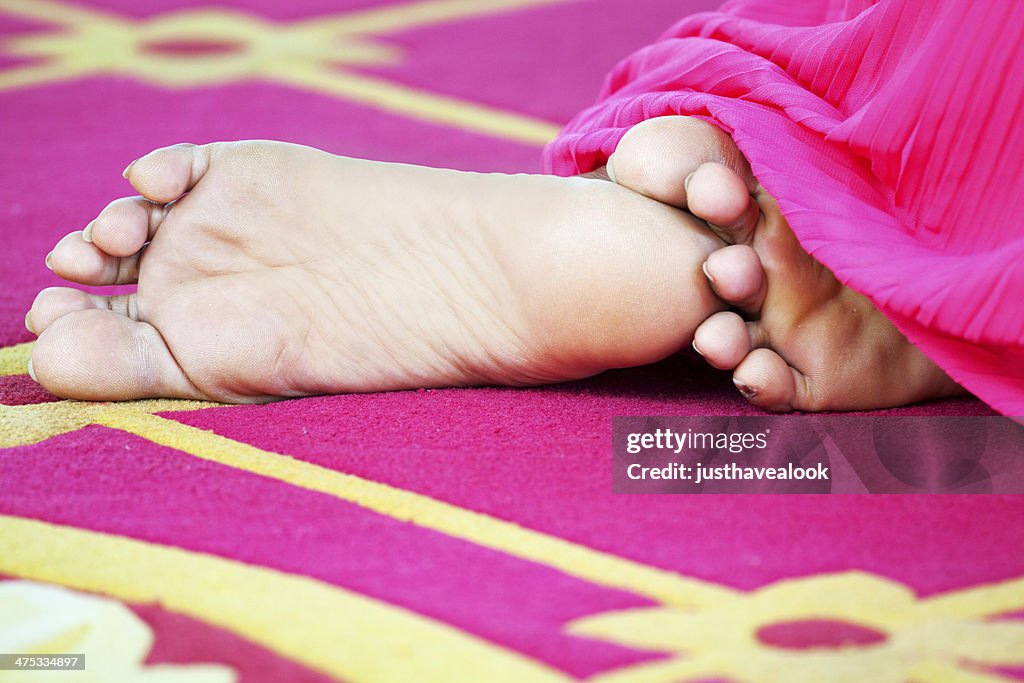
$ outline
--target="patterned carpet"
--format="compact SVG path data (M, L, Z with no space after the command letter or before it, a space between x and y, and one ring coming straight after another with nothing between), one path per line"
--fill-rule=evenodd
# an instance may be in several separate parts
M293 141L352 156L488 171L536 171L542 144L593 97L606 70L683 14L714 6L704 0L478 0L245 2L0 0L0 231L0 579L0 652L85 652L86 670L52 675L58 681L554 681L919 682L1024 680L1024 499L1011 496L617 496L611 494L611 424L613 415L756 415L735 393L728 378L685 356L649 368L614 372L586 381L538 389L479 388L308 398L258 407L168 401L98 404L59 401L24 374L32 338L21 322L38 289L59 284L42 259L59 237L83 226L111 199L129 193L120 173L127 162L156 147L182 141L265 138ZM973 398L891 411L898 414L991 415ZM0 671L0 681L37 680L29 673Z

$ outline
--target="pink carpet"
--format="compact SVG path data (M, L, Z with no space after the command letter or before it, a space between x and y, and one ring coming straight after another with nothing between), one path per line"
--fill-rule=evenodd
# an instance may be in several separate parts
M1 228L6 238L0 256L0 576L0 615L18 614L54 640L63 632L53 614L77 614L76 644L99 681L124 680L151 666L189 681L567 680L793 682L836 680L884 681L1024 680L1024 499L1008 496L617 496L610 493L612 416L756 414L734 391L728 378L686 355L655 366L539 389L480 388L312 398L245 407L157 401L113 405L57 401L23 374L30 336L21 323L36 291L59 282L41 263L57 238L82 226L110 199L126 193L122 166L151 148L178 142L258 137L290 140L349 155L489 171L535 171L540 166L540 131L555 129L591 103L612 64L707 2L595 0L461 4L426 1L387 14L388 2L221 2L216 13L200 1L66 3L6 0L0 3ZM331 63L328 72L361 74L379 91L407 95L384 104L298 84L268 83L257 71L220 76L238 43L275 35L265 46L298 51L316 42L286 31L329 25L347 40L394 49L388 63ZM450 112L468 101L513 122L498 130L467 129L424 114L424 94ZM964 398L891 411L903 415L992 415L982 402ZM144 69L159 39L177 81L161 80ZM10 647L16 630L0 631L0 651ZM75 592L37 591L26 580Z

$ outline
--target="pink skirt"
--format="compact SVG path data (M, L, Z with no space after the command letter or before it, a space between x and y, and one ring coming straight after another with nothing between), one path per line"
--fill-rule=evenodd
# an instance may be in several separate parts
M1024 416L1024 3L1015 0L790 0L733 0L717 12L694 15L679 22L653 44L624 59L608 76L596 105L580 113L545 151L545 170L567 176L602 166L627 128L652 117L687 114L711 121L732 135L764 188L774 196L804 247L849 286L869 297L912 342L970 391L1004 414Z

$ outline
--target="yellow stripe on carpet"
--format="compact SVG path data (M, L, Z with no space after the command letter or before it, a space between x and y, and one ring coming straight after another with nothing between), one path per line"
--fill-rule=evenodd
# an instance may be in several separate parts
M8 376L26 374L28 361L31 355L34 342L28 342L6 347L0 347L0 376Z
M284 455L267 451L165 418L131 409L129 404L111 404L96 415L96 423L131 433L155 443L179 450L197 457L333 496L389 517L414 524L522 559L544 565L592 583L641 595L665 604L686 608L721 604L737 597L739 593L729 588L652 567L416 493L329 469Z
M345 99L405 117L530 145L544 145L556 136L561 126L532 116L413 87L394 81L339 68L345 65L397 64L402 62L401 50L379 39L390 32L408 30L575 0L427 0L284 22L269 21L254 14L221 8L199 8L154 14L145 21L48 0L9 0L0 3L0 13L22 16L63 26L65 30L59 34L19 35L11 39L6 51L17 57L48 58L46 64L13 67L0 73L0 91L98 75L119 74L167 87L193 87L256 78ZM222 62L179 60L153 56L143 49L147 41L169 37L178 39L219 40L244 44L243 56ZM77 58L87 51L90 58L83 62ZM94 35L108 36L97 44Z
M312 69L284 62L279 64L267 64L264 76L286 86L299 87L331 95L393 113L416 119L524 144L543 145L552 140L560 130L559 125L533 117L423 90L374 77L322 68Z
M235 632L285 657L332 676L352 681L435 681L446 683L453 680L537 683L570 681L568 676L532 659L422 615L310 578L209 555L117 536L32 520L0 515L0 573L113 596L123 601L141 603L157 602L169 609Z

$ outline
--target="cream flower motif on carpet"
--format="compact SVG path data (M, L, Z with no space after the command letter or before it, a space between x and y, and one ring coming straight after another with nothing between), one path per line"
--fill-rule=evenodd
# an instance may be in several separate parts
M0 671L0 682L27 683L49 681L65 683L233 683L238 679L235 671L228 666L207 664L187 665L144 665L144 660L155 639L149 626L124 605L115 600L30 581L0 581L0 652L34 654L81 653L85 655L85 669L74 671Z
M996 683L1019 679L1000 675L999 668L1024 667L1024 620L1008 618L1024 611L1024 578L920 598L903 584L868 573L848 572L780 581L749 593L742 593L688 610L669 606L631 609L582 618L569 625L569 632L638 649L672 653L673 657L628 667L594 677L591 682L672 683L726 679L738 683L960 683Z

